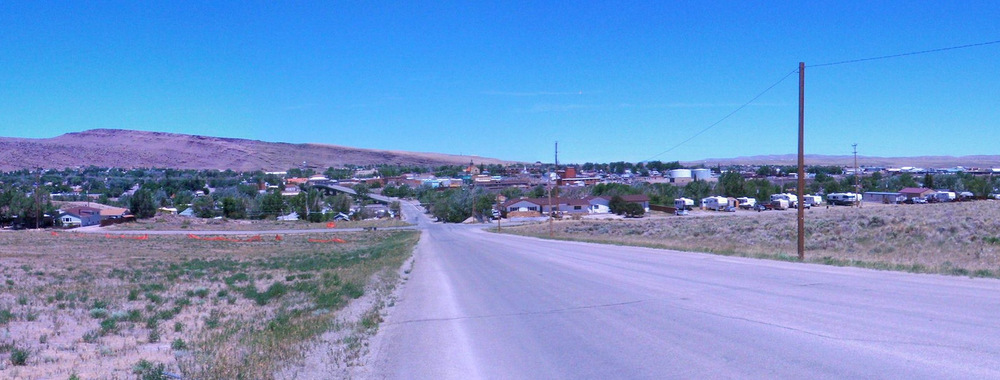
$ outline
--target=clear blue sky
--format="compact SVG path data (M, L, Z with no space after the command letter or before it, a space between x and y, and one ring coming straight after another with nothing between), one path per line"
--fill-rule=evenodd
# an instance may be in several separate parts
M135 129L300 143L312 142L381 149L470 154L516 160L551 162L554 141L559 141L561 162L662 161L793 153L797 150L797 75L791 75L751 105L700 136L664 154L660 154L711 125L796 68L800 60L807 65L999 40L1000 4L994 1L648 2L394 2L189 2L23 1L0 1L0 136L43 138L95 128ZM1000 43L974 48L806 70L807 153L849 154L855 141L864 156L1000 154Z

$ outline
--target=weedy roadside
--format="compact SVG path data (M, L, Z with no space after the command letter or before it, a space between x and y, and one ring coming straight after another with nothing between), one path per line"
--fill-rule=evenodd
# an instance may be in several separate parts
M0 234L0 376L4 378L77 377L84 378L131 378L141 371L163 371L197 379L245 378L266 379L308 347L312 339L333 327L338 311L351 300L362 296L375 273L396 270L410 254L420 234L410 231L385 231L336 234L345 243L312 243L309 238L328 241L329 234L276 236L242 242L193 240L183 235L151 236L147 240L115 239L103 235L66 232L23 231Z
M1000 277L1000 223L1000 202L980 201L921 205L879 205L861 208L843 207L809 211L806 215L806 262L920 273L934 273L978 277ZM562 221L554 223L554 238L602 243L640 246L748 257L796 261L796 212L769 211L764 213L746 212L721 214L717 217L663 217L626 220L592 220ZM548 238L548 228L540 229L535 225L505 227L502 232Z

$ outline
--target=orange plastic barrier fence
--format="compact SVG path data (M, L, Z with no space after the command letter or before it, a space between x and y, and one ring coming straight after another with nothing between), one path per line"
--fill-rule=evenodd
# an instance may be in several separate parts
M54 231L50 232L52 236L60 236L77 238L81 238L89 235L87 234L76 233L70 234L61 234L57 232Z
M114 236L116 235L105 234L105 238L129 239L132 240L148 240L148 234L140 235L123 235L125 234Z
M315 243L345 243L347 242L343 240L338 238L330 239L314 239L310 238L309 240L308 238L308 242Z
M188 234L188 237L192 239L210 241L240 242L258 242L263 240L261 235L258 235L245 239L229 238L224 236L208 237L203 237L196 235L192 234Z

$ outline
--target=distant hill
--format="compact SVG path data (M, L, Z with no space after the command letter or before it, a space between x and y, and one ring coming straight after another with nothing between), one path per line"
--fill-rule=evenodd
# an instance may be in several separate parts
M951 168L958 166L969 168L1000 168L1000 155L974 155L957 157L947 156L886 157L858 156L858 164L864 166L891 167ZM748 165L797 165L797 155L792 154L784 155L766 155L731 158L711 158L697 161L681 162L685 166ZM806 165L827 165L854 166L854 155L806 155L805 160Z
M238 171L269 170L284 170L299 166L303 163L323 169L331 166L383 164L414 165L430 166L475 163L493 164L509 162L497 159L469 156L365 149L321 144L298 144L267 142L247 139L224 138L168 133L107 129L96 129L42 139L0 138L0 170L6 171L29 168L61 168L87 166L130 168L157 167L184 169L230 169Z

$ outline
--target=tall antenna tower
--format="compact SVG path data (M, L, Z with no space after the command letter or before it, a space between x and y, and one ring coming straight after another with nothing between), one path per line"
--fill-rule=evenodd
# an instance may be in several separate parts
M556 141L555 144L555 164L557 170L558 168L559 163L558 158L558 141Z

